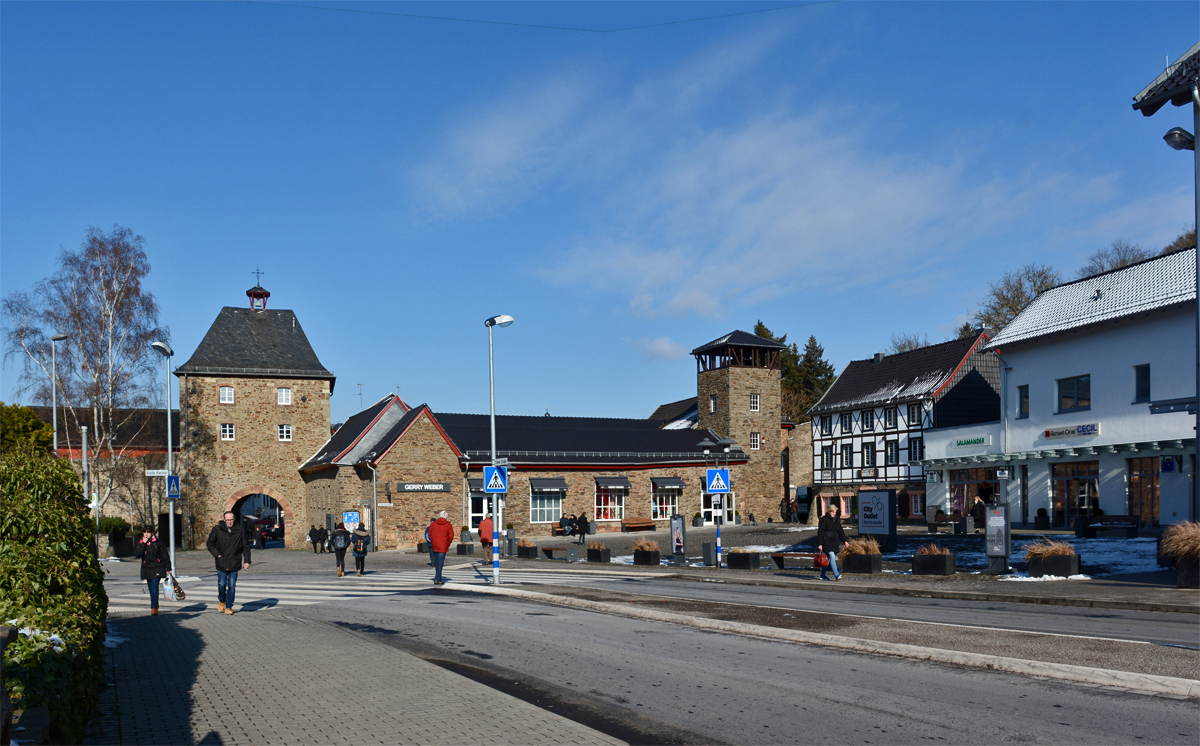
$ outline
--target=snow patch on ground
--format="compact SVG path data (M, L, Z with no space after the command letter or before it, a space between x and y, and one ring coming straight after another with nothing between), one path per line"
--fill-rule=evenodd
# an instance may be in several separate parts
M1063 581L1064 580L1091 580L1091 576L1083 574L1068 576L1068 577L1048 575L1040 577L1031 577L1026 573L1016 573L1016 574L1000 577L999 581L1022 582Z

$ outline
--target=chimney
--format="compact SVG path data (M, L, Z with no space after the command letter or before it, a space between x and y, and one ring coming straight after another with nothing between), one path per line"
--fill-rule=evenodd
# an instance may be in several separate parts
M874 353L873 363L881 363L885 356L884 353Z

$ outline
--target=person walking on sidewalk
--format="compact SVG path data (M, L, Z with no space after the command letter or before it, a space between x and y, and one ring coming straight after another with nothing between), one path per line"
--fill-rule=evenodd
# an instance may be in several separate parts
M492 542L494 526L491 513L487 513L485 517L478 526L479 535L485 562L489 564L492 562Z
M320 540L320 532L315 525L310 525L310 530L308 533L308 538L312 546L314 553L318 553L318 551Z
M442 572L446 555L454 539L454 528L447 519L449 514L444 510L439 513L436 521L430 525L427 531L429 539L429 548L435 571L434 585L443 585Z
M330 546L332 551L335 555L337 577L344 577L345 557L346 551L351 542L351 533L345 529L344 523L337 523L334 530L330 536Z
M251 564L251 548L249 539L245 534L243 526L236 523L234 512L226 511L223 517L223 521L214 526L205 545L214 558L217 572L218 611L232 616L238 574L239 570L249 568Z
M577 543L583 545L586 541L586 537L589 531L590 523L586 513L582 512L575 518L575 525L579 538Z
M351 544L357 575L361 577L365 572L365 561L371 540L371 536L365 525L360 523L351 536Z
M173 569L170 564L170 556L169 549L164 542L158 540L154 530L151 526L147 525L142 528L142 536L135 548L135 557L141 558L141 579L147 581L151 605L151 615L158 615L159 584Z
M820 576L822 580L828 580L827 571L831 569L834 575L834 580L840 580L841 575L837 565L837 554L840 549L849 543L840 520L840 508L831 502L826 515L819 518L817 535L819 544L818 550L828 555L830 565L821 568Z
M322 527L318 529L318 540L320 547L320 553L327 553L327 549L330 533L327 527Z

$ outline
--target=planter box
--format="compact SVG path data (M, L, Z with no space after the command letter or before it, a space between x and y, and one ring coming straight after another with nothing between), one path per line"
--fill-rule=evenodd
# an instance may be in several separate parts
M467 531L460 531L460 542L465 544L471 542L473 537L470 531L466 530Z
M956 574L955 554L951 553L944 555L912 555L912 575L935 575L948 576Z
M661 564L661 555L659 551L634 551L634 565L641 566L657 566Z
M417 552L422 553L429 554L429 545L422 542L417 544Z
M692 518L692 526L698 528L704 528L704 521L702 517L698 518Z
M457 544L457 555L474 555L474 544L470 543L463 543L461 542Z
M1077 555L1062 555L1030 560L1028 564L1028 572L1031 577L1056 576L1066 577L1081 574L1081 557Z
M1186 558L1184 559L1175 559L1176 583L1178 588L1188 588L1193 589L1200 588L1200 559L1194 558Z
M611 562L611 550L608 548L598 550L589 548L587 551L587 561L597 563L607 563Z
M726 557L728 569L760 569L760 555L755 552L730 552Z
M527 547L517 546L517 557L525 559L537 559L539 555L539 551L537 546L533 546Z
M846 556L844 562L840 562L839 569L843 572L864 574L877 573L882 573L882 554L867 555L855 554Z

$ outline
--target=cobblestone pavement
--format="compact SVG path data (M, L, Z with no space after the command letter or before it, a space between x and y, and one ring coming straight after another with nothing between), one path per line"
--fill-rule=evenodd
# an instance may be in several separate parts
M190 611L186 608L153 616L111 615L109 620L110 662L106 672L109 684L84 744L120 744L373 743L386 744L615 744L619 741L540 708L498 692L395 649L375 643L331 625L293 618L277 611L241 612L228 616L211 611Z

